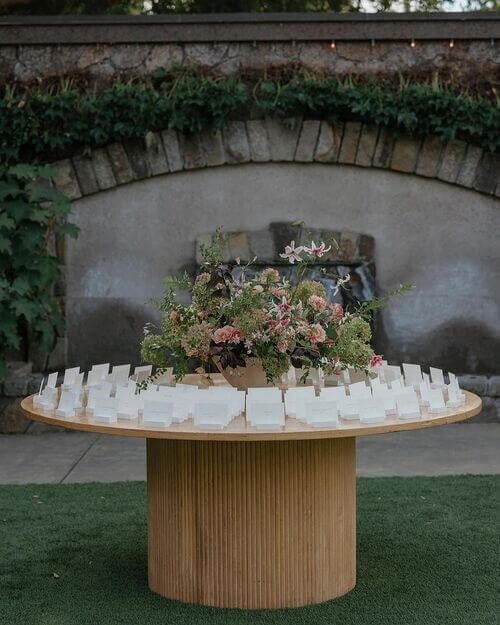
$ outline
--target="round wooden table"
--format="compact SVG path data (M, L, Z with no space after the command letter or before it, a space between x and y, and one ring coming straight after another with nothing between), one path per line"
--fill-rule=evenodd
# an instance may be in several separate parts
M139 423L98 424L86 418L63 419L33 410L32 396L23 400L21 406L27 416L38 421L71 429L147 438L148 575L150 589L166 597L186 602L223 607L254 608L296 607L336 598L351 590L356 583L356 516L355 437L443 425L463 420L481 412L481 399L466 391L466 404L439 417L423 411L422 418L407 420L388 418L378 425L364 425L357 421L341 421L338 427L330 429L312 428L293 419L287 419L285 427L281 432L258 432L239 416L223 431L200 431L189 421L164 428L152 429Z

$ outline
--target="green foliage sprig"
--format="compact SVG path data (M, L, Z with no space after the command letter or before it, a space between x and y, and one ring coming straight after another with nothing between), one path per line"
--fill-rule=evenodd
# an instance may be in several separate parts
M0 162L46 162L89 146L93 147L128 138L142 138L149 131L171 128L188 133L197 133L205 129L225 127L232 119L245 119L252 115L268 115L288 121L298 117L323 119L333 122L355 119L368 124L379 124L421 136L432 134L444 139L463 138L493 151L500 147L500 110L497 102L435 83L418 84L402 81L398 87L376 79L358 80L300 74L281 80L264 78L251 82L236 76L222 77L204 76L193 70L183 70L171 73L157 71L150 77L115 83L99 92L79 90L66 81L57 88L44 89L40 87L25 90L4 88L0 103Z
M63 319L56 299L53 294L53 287L61 273L60 261L52 250L55 238L67 235L77 237L78 228L66 220L70 209L70 203L66 196L50 184L54 171L48 166L17 165L9 168L0 167L0 379L5 374L6 354L9 349L19 350L28 332L44 350L49 351L53 348L57 334L63 328Z

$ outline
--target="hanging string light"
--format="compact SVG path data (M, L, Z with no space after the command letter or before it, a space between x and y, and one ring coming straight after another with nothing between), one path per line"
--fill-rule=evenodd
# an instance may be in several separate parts
M412 38L410 43L410 47L415 48L416 44L415 39Z
M336 43L333 39L330 44L331 49L335 49L336 47Z

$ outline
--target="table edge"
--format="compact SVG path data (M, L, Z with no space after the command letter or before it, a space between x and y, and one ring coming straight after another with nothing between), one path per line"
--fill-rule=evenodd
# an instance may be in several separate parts
M482 401L480 397L468 391L464 391L466 398L466 404L458 411L450 414L417 420L412 420L370 425L361 425L358 421L356 426L327 429L317 429L294 431L265 432L253 431L242 432L220 431L185 431L162 429L140 429L128 427L122 423L114 425L101 424L85 421L72 421L61 418L40 413L33 409L32 404L33 394L21 400L21 410L30 419L49 425L61 427L67 429L112 435L142 438L189 440L233 441L300 440L355 437L421 429L460 422L478 414L482 407Z

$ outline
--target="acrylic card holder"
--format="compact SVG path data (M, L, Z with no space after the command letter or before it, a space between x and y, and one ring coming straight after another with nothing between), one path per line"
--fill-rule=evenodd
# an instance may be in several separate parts
M171 425L174 411L174 401L170 398L152 398L148 397L144 399L142 411L142 417L143 425L148 426L163 427L167 427Z
M338 409L337 404L332 400L321 396L306 401L305 408L305 415L307 424L312 427L319 427L330 428L338 425Z

